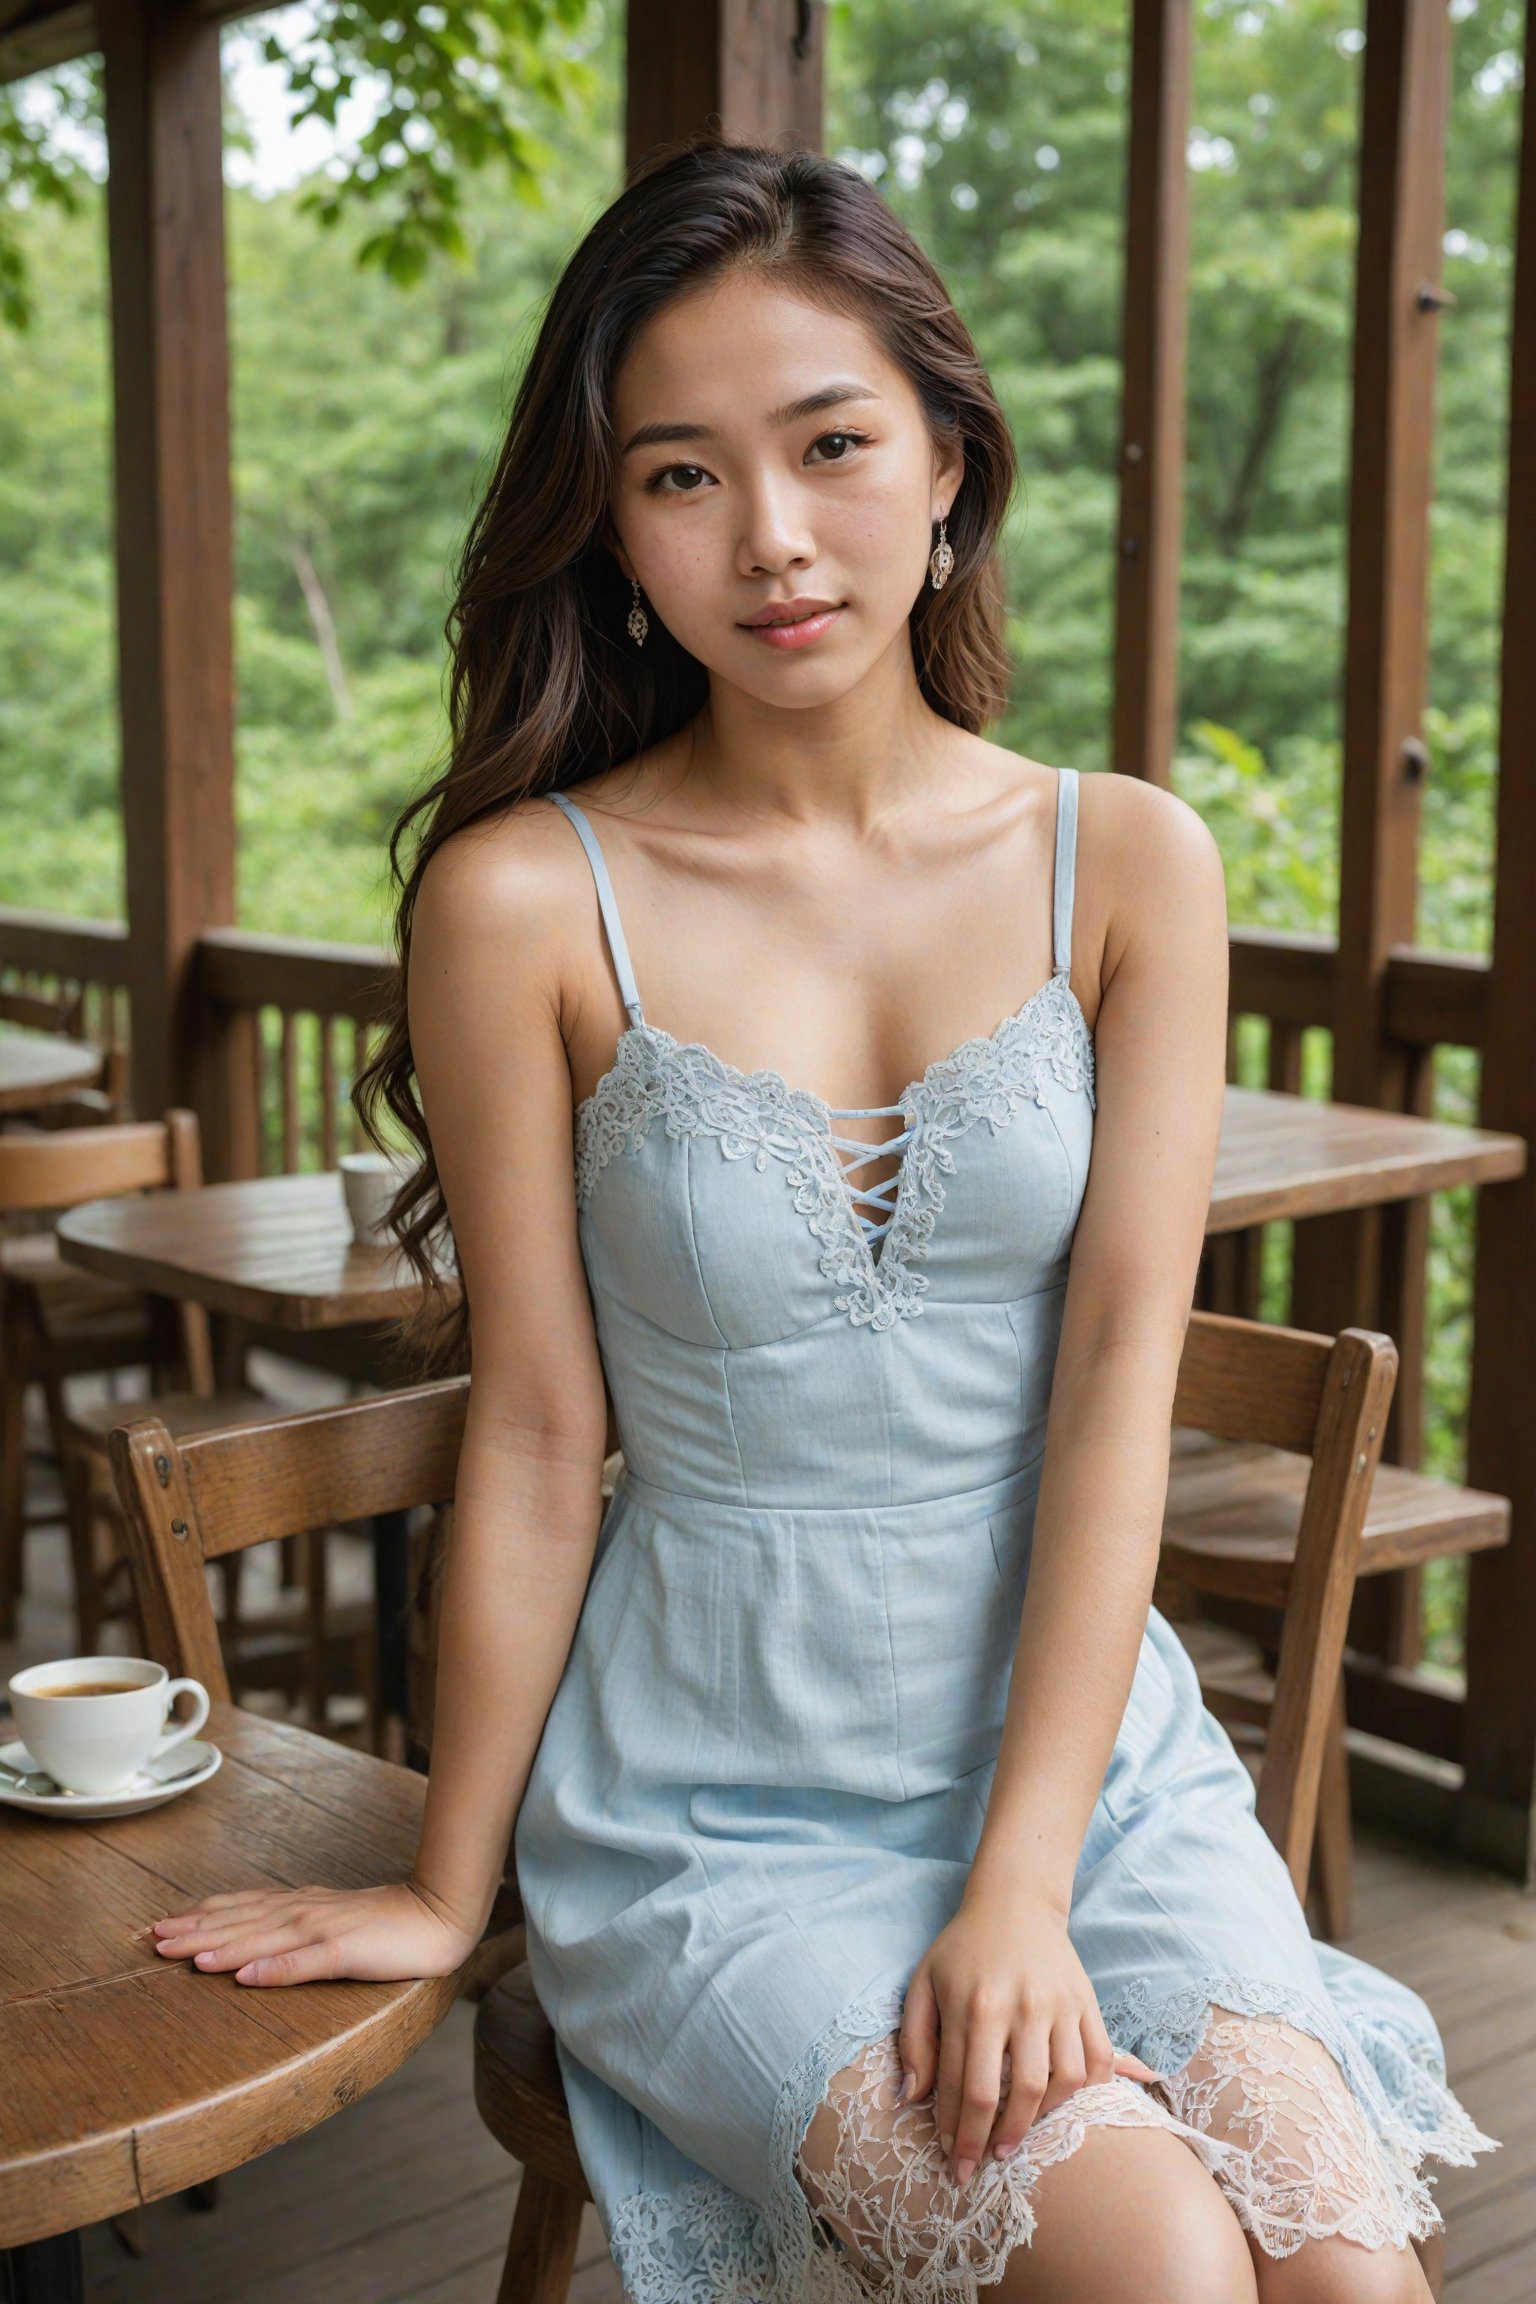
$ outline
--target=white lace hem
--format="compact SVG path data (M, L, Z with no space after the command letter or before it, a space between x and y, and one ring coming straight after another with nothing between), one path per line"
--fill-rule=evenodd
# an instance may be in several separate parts
M898 2068L892 2035L900 2019L901 1995L849 2007L810 2047L783 2083L773 2125L769 2200L761 2209L708 2176L668 2193L633 2193L617 2205L609 2238L631 2304L905 2304L977 2304L977 2290L998 2282L1010 2252L1036 2232L1033 2194L1041 2174L1076 2151L1092 2126L1161 2127L1181 2137L1218 2182L1241 2224L1270 2257L1290 2256L1309 2238L1345 2237L1367 2247L1403 2247L1444 2228L1422 2159L1463 2166L1498 2143L1480 2132L1447 2087L1443 2064L1422 2040L1264 1980L1213 1976L1160 2002L1140 1988L1103 2009L1112 2040L1165 2076L1157 2092L1122 2078L1080 2089L1035 2126L1009 2161L983 2161L962 2193L913 2105L896 2118L914 2123L909 2146L889 2138L884 2176L895 2185L858 2267L813 2208L796 2174L800 2143L834 2076L870 2049L857 2099L867 2106ZM1275 2033L1266 2032L1262 2054L1245 2019L1270 2018L1307 2036L1300 2050L1326 2049L1343 2076L1317 2088L1317 2115L1297 2128L1279 2117ZM859 2237L866 2196L853 2179L872 2174L857 2142L820 2179L821 2210ZM1227 2137L1208 2132L1219 2115Z

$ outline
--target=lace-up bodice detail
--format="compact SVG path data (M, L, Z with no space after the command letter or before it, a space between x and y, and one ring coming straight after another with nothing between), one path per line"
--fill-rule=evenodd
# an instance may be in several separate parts
M836 1107L771 1070L742 1071L700 1043L684 1042L646 1022L604 856L588 820L563 794L550 795L574 825L586 850L630 1026L620 1037L613 1065L576 1112L577 1203L586 1210L610 1161L639 1151L658 1122L669 1139L713 1138L726 1161L749 1160L760 1173L777 1164L821 1252L819 1269L838 1289L834 1301L853 1323L881 1329L921 1311L929 1279L913 1268L927 1257L955 1164L953 1144L980 1122L996 1133L1009 1125L1024 1100L1044 1105L1049 1084L1094 1101L1092 1036L1070 984L1077 817L1077 774L1060 772L1053 896L1054 974L1012 1016L936 1061L892 1105ZM904 1126L877 1145L839 1133L834 1123L857 1118L899 1118ZM860 1168L894 1154L901 1160L896 1173L870 1186L855 1181Z

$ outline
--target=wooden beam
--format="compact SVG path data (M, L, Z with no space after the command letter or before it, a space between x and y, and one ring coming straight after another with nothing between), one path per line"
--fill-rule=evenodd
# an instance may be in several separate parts
M235 864L232 625L233 553L218 29L164 0L99 0L109 156L108 211L113 356L118 648L127 889L133 996L133 1103L141 1116L193 1101L211 1122L218 1103L196 1060L193 965L201 931L233 921ZM222 1173L216 1126L210 1140L210 1173Z
M1478 1195L1468 1478L1511 1497L1511 1543L1502 1551L1472 1564L1467 1631L1466 1775L1460 1828L1467 1846L1492 1861L1513 1861L1528 1881L1536 1876L1536 1675L1531 1654L1536 1615L1536 1423L1531 1390L1532 1305L1536 1300L1536 1171ZM1513 296L1509 452L1493 951L1486 987L1481 1091L1481 1115L1536 1144L1536 1077L1532 1020L1536 1015L1536 70L1528 34Z
M825 8L812 0L628 0L625 166L630 174L652 148L716 123L732 137L812 150L821 149Z
M1123 368L1112 753L1113 767L1167 786L1170 781L1176 722L1179 584L1185 428L1185 360L1187 293L1187 157L1191 72L1190 0L1133 0L1122 346Z
M0 85L95 52L104 44L94 0L25 0L0 0ZM264 12L266 0L189 0L183 11L199 22L223 23Z
M1386 1031L1386 980L1391 947L1413 942L1423 767L1420 745L1425 676L1437 308L1424 300L1440 279L1450 38L1446 0L1367 0L1354 346L1338 966L1335 977L1335 1092L1355 1102L1402 1103L1404 1059Z
M0 0L0 86L89 54L97 45L95 12L89 0L71 0L65 6L16 6Z
M1387 1030L1391 948L1413 941L1424 757L1420 732L1425 680L1433 416L1450 48L1447 0L1368 0L1362 93L1354 340L1338 957L1335 965L1333 1093L1344 1102L1424 1110L1432 1086L1428 1065ZM1353 1323L1380 1324L1398 1339L1403 1363L1387 1454L1400 1462L1417 1461L1422 1417L1422 1337L1427 1208L1417 1202L1393 1211L1323 1219L1298 1230L1295 1247L1292 1317L1331 1332ZM1386 1643L1393 1662L1410 1663L1417 1633L1412 1593L1404 1592Z

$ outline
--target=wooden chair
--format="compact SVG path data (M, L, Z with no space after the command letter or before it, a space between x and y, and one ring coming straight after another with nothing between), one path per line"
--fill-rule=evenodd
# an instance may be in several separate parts
M1300 1438L1210 1426L1175 1433L1157 1599L1187 1638L1210 1708L1229 1726L1274 1732L1276 1678L1255 1643L1188 1620L1206 1598L1284 1611L1301 1554L1302 1524L1312 1494L1307 1450ZM1495 1547L1508 1540L1509 1500L1383 1463L1371 1486L1360 1536L1357 1575L1374 1575L1444 1557ZM1352 1930L1353 1867L1342 1674L1334 1689L1321 1778L1313 1890L1319 1933L1337 1940ZM1199 1397L1185 1398L1181 1384L1180 1425L1202 1426ZM1206 1315L1201 1330L1213 1338L1242 1325Z
M468 1393L466 1377L308 1411L268 1414L261 1422L173 1435L150 1402L132 1422L119 1421L108 1447L125 1524L147 1653L176 1673L196 1676L216 1698L229 1699L232 1680L206 1585L205 1564L231 1562L259 1542L303 1537L384 1513L428 1507L440 1521L453 1494ZM479 1955L465 1975L466 1990L500 1971L522 1946L516 1894L499 1899ZM418 1717L410 1725L412 1740L424 1751L430 1744L429 1725ZM423 1603L430 1610L436 1583L435 1562Z
M1284 1602L1285 1615L1270 1726L1257 1792L1258 1817L1283 1856L1301 1897L1306 1893L1320 1786L1363 1527L1397 1368L1396 1347L1385 1337L1351 1329L1335 1340L1197 1314L1191 1320L1177 1387L1175 1420L1228 1439L1295 1451L1304 1458L1304 1500ZM575 2260L583 2204L590 2198L566 2115L554 2041L523 1964L508 1973L485 1996L476 2022L475 2095L485 2125L524 2169L497 2304L563 2304ZM1420 2250L1437 2296L1440 2263L1435 2242Z
M167 1121L126 1128L91 1125L75 1130L0 1133L0 1219L34 1228L9 1230L0 1240L0 1635L11 1634L21 1585L25 1526L25 1395L34 1381L43 1390L56 1455L66 1479L70 1445L62 1388L67 1377L147 1366L156 1382L179 1371L193 1389L208 1389L207 1329L174 1317L172 1308L64 1262L51 1228L37 1228L39 1219L97 1195L200 1179L196 1116L172 1113ZM94 1636L94 1603L88 1591L81 1630Z
M215 1392L207 1314L199 1304L157 1302L103 1285L64 1261L50 1229L0 1241L0 1441L5 1516L0 1524L0 1587L8 1605L20 1587L23 1526L23 1405L28 1382L41 1381L65 1482L80 1652L94 1653L104 1617L128 1598L122 1532L106 1457L107 1432L135 1413L139 1403L108 1401L77 1411L64 1404L64 1377L146 1365L158 1386L175 1377L183 1388L159 1394L156 1410L172 1432L272 1415L272 1404L255 1392ZM164 1119L0 1137L0 1213L39 1214L136 1191L195 1188L204 1178L196 1113L174 1112ZM93 1309L84 1333L70 1317L78 1303Z

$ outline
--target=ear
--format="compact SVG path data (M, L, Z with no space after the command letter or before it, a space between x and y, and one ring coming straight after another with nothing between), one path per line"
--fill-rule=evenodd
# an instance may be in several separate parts
M935 447L933 473L933 519L948 518L964 477L964 443L957 437L941 440Z
M598 524L596 541L610 553L620 569L626 582L633 582L635 571L618 535L610 510L605 510Z

